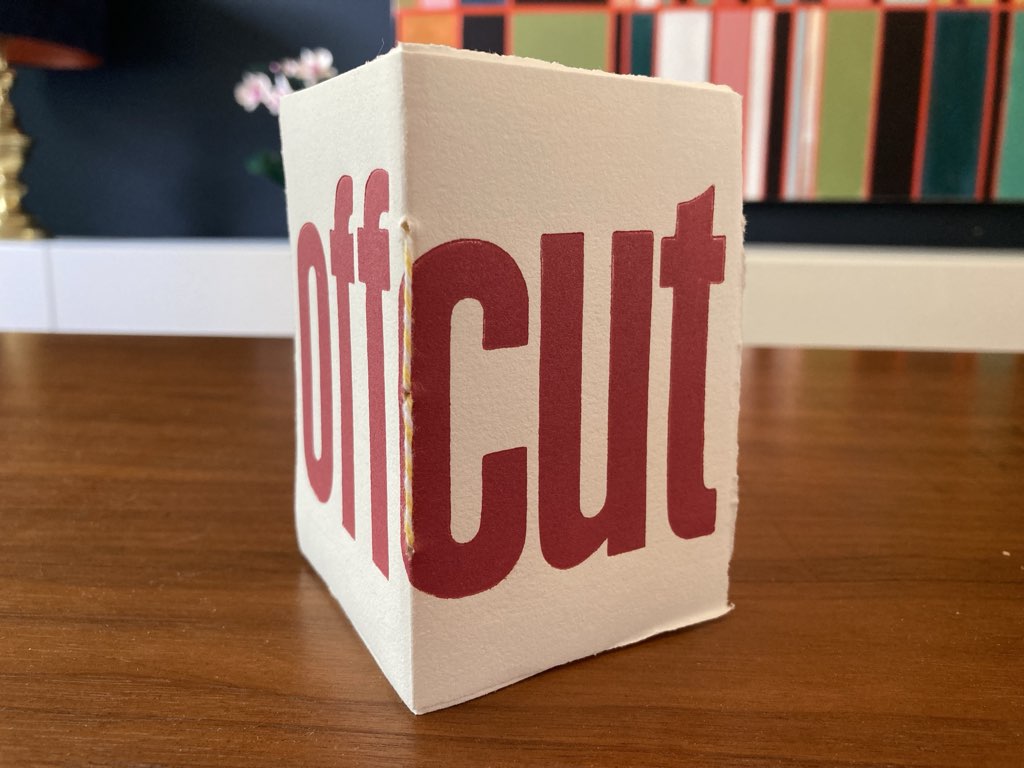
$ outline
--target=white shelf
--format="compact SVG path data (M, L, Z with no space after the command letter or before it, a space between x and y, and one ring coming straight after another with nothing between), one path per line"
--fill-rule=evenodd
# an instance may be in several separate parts
M785 246L751 246L748 250L746 290L744 300L744 342L753 346L783 346L994 351L1024 351L1024 251Z
M1011 351L1024 351L1024 251L964 251L958 250L750 245L747 249L747 273L744 306L744 339L748 345ZM283 240L112 240L67 238L35 242L0 242L0 330L106 333L251 336L291 336L293 326L293 304L288 243Z

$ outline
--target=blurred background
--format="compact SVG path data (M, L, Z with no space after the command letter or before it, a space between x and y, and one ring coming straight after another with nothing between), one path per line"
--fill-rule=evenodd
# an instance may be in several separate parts
M23 129L34 141L22 177L29 191L23 203L55 236L138 237L285 237L282 190L245 170L246 158L278 143L276 119L262 109L249 115L236 104L231 92L244 71L316 46L330 49L341 72L390 49L396 38L528 55L609 70L724 82L745 93L748 239L766 242L1019 247L1024 243L1024 5L1016 0L827 0L822 3L648 0L593 0L574 3L512 3L490 0L401 0L394 9L388 0L108 0L103 65L93 69L66 71L20 66L12 97ZM18 2L0 2L0 25Z
M247 68L264 68L269 61L297 55L301 47L328 46L340 70L352 68L389 49L394 44L389 0L108 0L106 54L99 68L73 71L20 67L12 96L22 129L34 142L21 178L30 190L23 203L54 235L118 237L286 237L283 194L274 184L246 172L245 160L256 151L279 144L276 119L263 109L249 115L234 102L233 89Z

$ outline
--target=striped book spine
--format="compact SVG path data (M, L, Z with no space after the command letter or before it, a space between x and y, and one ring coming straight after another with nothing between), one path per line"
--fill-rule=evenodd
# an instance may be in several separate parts
M747 200L824 201L1024 201L1024 0L477 0L394 0L397 39L535 57L580 67L728 85L744 96L744 190Z

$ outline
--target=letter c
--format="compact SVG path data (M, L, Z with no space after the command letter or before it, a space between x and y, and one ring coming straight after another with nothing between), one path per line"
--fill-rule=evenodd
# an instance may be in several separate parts
M443 244L422 255L413 266L412 349L413 499L411 520L415 550L407 554L406 564L411 584L422 591L441 598L460 598L486 591L501 582L516 565L525 545L527 500L526 447L516 447L484 455L482 462L482 504L478 534L466 543L457 542L451 534L451 478L450 385L451 319L454 306L463 299L476 299L483 308L482 346L486 350L523 346L528 343L529 293L519 266L506 251L488 241L464 239Z

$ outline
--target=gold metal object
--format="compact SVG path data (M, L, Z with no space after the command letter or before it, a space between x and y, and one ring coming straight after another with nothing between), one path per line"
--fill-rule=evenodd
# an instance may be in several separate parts
M21 200L28 189L20 182L19 177L31 141L19 128L10 95L16 72L8 64L0 40L0 239L17 239L28 240L48 237L47 233L37 225L33 218L21 210Z

